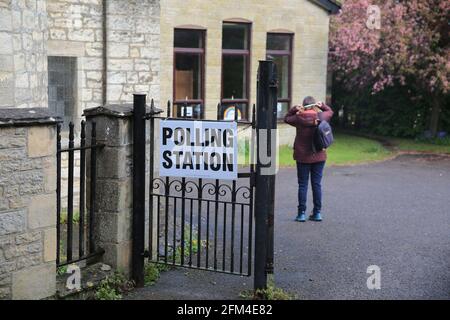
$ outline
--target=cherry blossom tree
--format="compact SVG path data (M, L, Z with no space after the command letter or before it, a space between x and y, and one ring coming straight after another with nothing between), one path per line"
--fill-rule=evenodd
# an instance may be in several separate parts
M373 94L383 91L387 87L396 85L413 87L415 92L419 92L421 96L430 100L431 112L429 127L434 136L438 128L440 111L443 106L444 97L449 93L450 51L449 41L450 1L427 0L344 0L340 14L331 19L330 49L331 67L337 79L344 87L353 89L370 87ZM371 5L378 5L380 16L380 28L372 27L367 20L373 18L368 10Z

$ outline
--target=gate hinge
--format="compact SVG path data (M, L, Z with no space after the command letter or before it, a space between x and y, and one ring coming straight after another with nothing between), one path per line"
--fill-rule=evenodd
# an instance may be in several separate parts
M269 274L273 274L274 272L273 259L272 261L268 260L267 262L266 260L266 273Z
M255 186L256 184L256 172L252 172L251 175L250 180L251 186Z
M274 216L273 214L269 214L267 220L267 225L270 227L274 226Z

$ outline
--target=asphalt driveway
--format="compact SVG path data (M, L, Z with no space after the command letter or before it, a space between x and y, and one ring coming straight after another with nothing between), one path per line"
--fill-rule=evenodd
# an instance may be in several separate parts
M324 180L324 221L320 223L309 222L303 223L292 222L296 212L296 169L281 169L277 177L276 218L275 223L275 279L277 286L295 294L300 299L450 299L450 157L403 155L393 160L374 164L327 168ZM243 290L251 289L253 285L252 278L241 277L181 269L164 272L155 286L134 290L126 299L236 299ZM381 271L381 290L368 290L366 283L368 276L367 267L371 265L378 265Z

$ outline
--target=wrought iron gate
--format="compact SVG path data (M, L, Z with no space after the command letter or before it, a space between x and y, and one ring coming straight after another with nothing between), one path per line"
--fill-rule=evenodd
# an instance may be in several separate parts
M74 123L69 122L68 143L67 147L62 148L62 143L61 124L57 125L57 179L56 183L57 199L56 207L57 211L57 243L56 262L59 267L101 256L105 250L95 248L94 237L94 220L96 197L96 186L97 150L105 146L96 142L96 126L94 121L90 130L90 142L86 143L86 123L82 120L81 127L79 146L75 146L75 136ZM66 168L66 174L63 176L62 163L62 157L67 153ZM64 207L62 199L63 188L67 190L66 202ZM75 160L77 152L79 156L77 161L79 163L78 169ZM79 176L79 182L75 184L74 177ZM78 191L78 200L74 196L74 191ZM67 183L62 183L64 177L67 179ZM89 172L86 171L89 166Z
M254 161L249 161L248 166L240 168L237 180L230 181L214 179L197 179L162 177L156 177L157 171L154 164L154 158L159 152L155 142L155 129L160 119L170 119L170 103L168 103L167 112L168 117L162 117L152 114L148 116L150 123L150 136L151 152L149 162L150 177L149 182L149 227L148 246L145 254L151 262L177 266L247 276L251 275L253 218L254 180L255 170ZM237 112L234 121L252 130L255 126L254 121L242 121L237 119ZM195 119L180 118L181 120L196 121ZM254 150L250 147L243 150Z
M263 288L266 284L266 275L273 269L273 238L270 234L273 229L274 175L261 176L262 167L259 150L260 141L252 135L262 129L276 129L276 69L273 62L264 61L260 63L259 77L265 77L258 80L258 119L253 105L251 121L238 121L236 112L234 121L252 130L249 149L251 162L245 167L240 167L237 181L164 177L158 177L154 159L159 153L155 132L161 119L196 121L196 119L178 118L171 118L171 107L169 102L167 108L167 117L158 116L162 111L155 108L152 101L151 108L146 107L146 95L134 95L133 128L133 259L132 272L134 280L139 287L144 284L144 258L155 263L239 275L250 276L254 266L255 278L255 288ZM268 151L270 157L270 135L267 135ZM149 141L150 152L146 154L146 141ZM146 133L147 121L149 125L149 134ZM255 214L255 207L259 208L260 213ZM256 262L253 267L253 249ZM256 191L256 184L261 190Z

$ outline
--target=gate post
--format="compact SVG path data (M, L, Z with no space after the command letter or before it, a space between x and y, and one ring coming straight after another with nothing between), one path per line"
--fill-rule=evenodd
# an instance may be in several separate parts
M144 286L144 258L145 226L145 164L146 154L145 150L146 136L145 120L144 120L146 109L146 94L134 94L133 113L133 203L132 242L132 277L136 286L140 287Z
M272 136L277 126L277 82L276 65L271 61L260 61L258 71L257 98L257 117L256 121L257 151L255 206L255 242L254 265L254 287L255 291L267 288L267 274L273 272L273 234L276 161L276 134ZM275 146L275 150L271 149Z

